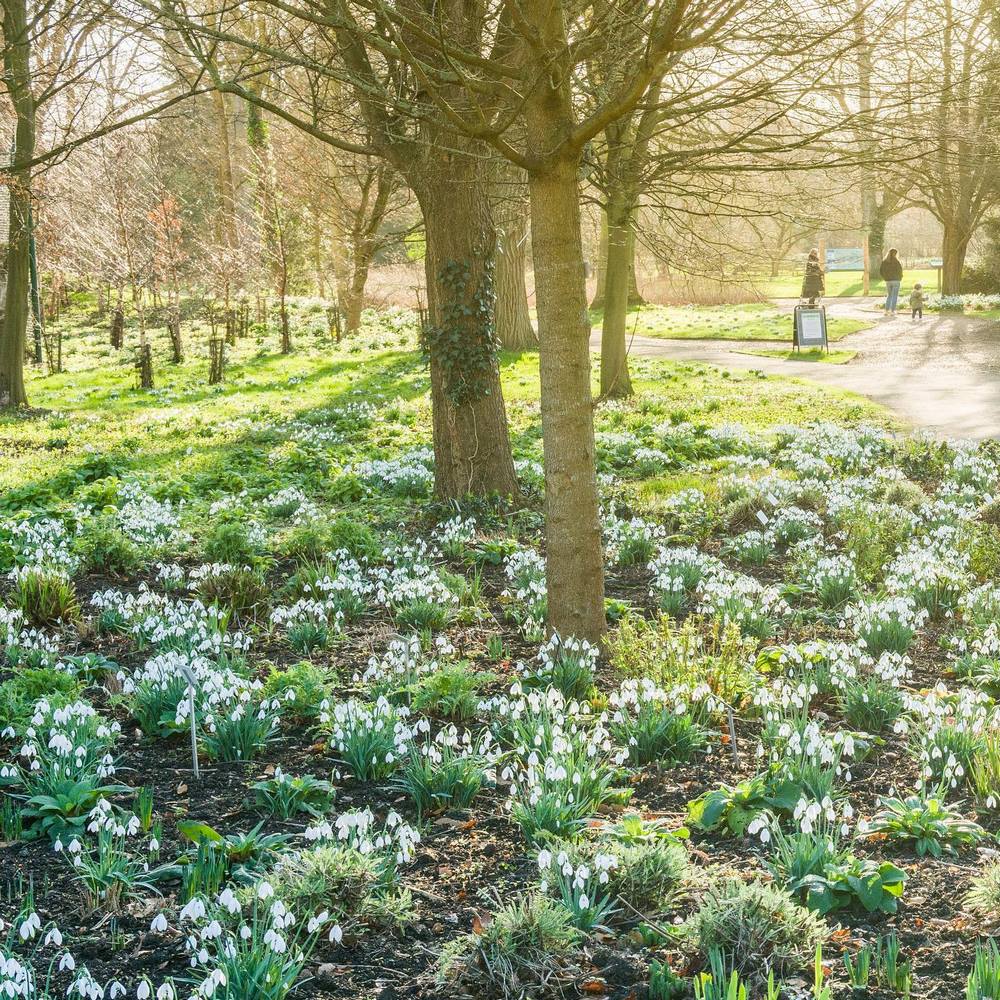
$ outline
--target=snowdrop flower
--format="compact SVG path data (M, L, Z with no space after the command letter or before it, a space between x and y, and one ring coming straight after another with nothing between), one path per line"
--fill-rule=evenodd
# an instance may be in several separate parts
M227 886L218 897L218 903L222 906L231 914L235 914L241 912L241 906L231 888Z
M148 1000L151 996L151 989L148 981L144 979L137 988L136 994L137 1000Z
M342 940L343 934L342 930L339 924L334 924L331 928L328 935L329 941L336 944L340 944Z
M185 920L196 921L204 918L206 912L204 902L200 899L196 897L187 903L180 913L180 919Z
M274 895L274 890L270 883L265 880L260 882L257 887L257 896L261 901L266 900Z
M167 919L163 913L158 913L153 919L150 926L150 930L157 933L162 933L166 931L168 927Z
M36 912L32 912L20 925L19 930L19 935L22 941L26 941L33 938L41 926L40 917Z

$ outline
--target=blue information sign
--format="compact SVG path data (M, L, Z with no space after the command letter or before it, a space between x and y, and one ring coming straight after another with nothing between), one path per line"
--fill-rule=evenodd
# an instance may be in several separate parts
M825 252L825 270L830 271L864 271L864 254L862 248L827 248Z

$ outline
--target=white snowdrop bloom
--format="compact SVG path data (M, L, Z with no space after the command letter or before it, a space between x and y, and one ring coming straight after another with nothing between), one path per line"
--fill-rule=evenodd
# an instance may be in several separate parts
M32 912L26 919L22 921L19 927L19 935L22 940L26 941L33 938L40 929L41 925L40 917L36 912Z
M334 924L329 931L328 938L332 943L339 944L341 943L343 937L343 933L339 924Z
M45 938L45 945L49 945L53 944L58 947L62 945L63 939L61 933L57 927L53 927L48 932Z
M271 898L274 894L274 890L270 883L263 879L257 886L256 895L262 901Z
M176 1000L176 993L173 986L169 983L164 983L157 989L156 996L156 1000Z
M58 964L60 971L73 971L76 966L75 960L69 952L64 952Z
M150 926L151 931L159 933L163 933L167 930L168 924L166 917L163 913L158 913L153 919Z
M231 888L227 886L218 897L218 903L222 906L231 914L235 914L241 912L241 906Z
M110 1000L116 1000L120 997L126 996L127 991L124 985L116 980L110 983L108 987Z
M151 989L147 980L143 980L137 988L136 993L137 1000L148 1000L151 996Z
M195 897L186 904L181 910L179 915L181 920L197 921L204 918L206 911L204 903L200 898Z

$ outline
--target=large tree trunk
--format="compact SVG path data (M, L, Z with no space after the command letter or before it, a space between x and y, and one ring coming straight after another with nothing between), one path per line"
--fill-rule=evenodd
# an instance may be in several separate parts
M525 279L527 226L523 206L507 206L502 213L502 229L499 237L496 270L497 302L496 311L497 332L503 347L508 350L519 351L537 346L537 336L532 326L528 304Z
M961 291L961 281L967 249L972 235L968 228L957 222L950 221L943 224L942 253L942 295L958 295Z
M425 262L429 315L425 343L430 363L435 463L435 491L439 497L458 498L470 493L516 495L518 491L500 382L495 324L494 272L496 241L483 166L475 157L451 153L444 149L439 163L435 155L422 171L414 190L422 207L426 236Z
M575 636L597 643L605 633L603 554L595 464L595 446L590 379L590 328L587 306L576 159L566 158L551 162L530 176L532 240L539 333L541 404L545 475L546 553L549 626L564 636ZM550 123L542 117L531 124L548 136Z
M608 205L608 236L604 308L601 350L601 395L608 397L628 397L632 392L627 360L626 329L629 304L629 271L631 260L633 235L630 224L631 208L618 198L611 198Z
M345 333L352 333L360 328L371 256L368 250L356 244L350 269L350 276L341 299Z
M6 41L4 64L7 85L16 115L15 149L8 181L10 218L4 319L0 339L0 406L14 408L28 405L24 379L24 354L29 305L30 265L30 201L31 170L25 166L34 155L35 133L35 110L30 77L30 41L25 0L13 0L3 5L3 30Z

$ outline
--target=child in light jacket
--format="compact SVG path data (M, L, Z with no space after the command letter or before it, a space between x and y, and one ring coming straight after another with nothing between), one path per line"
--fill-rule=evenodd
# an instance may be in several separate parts
M925 296L920 283L916 283L914 286L910 296L911 319L915 320L923 318L923 309L925 302Z

